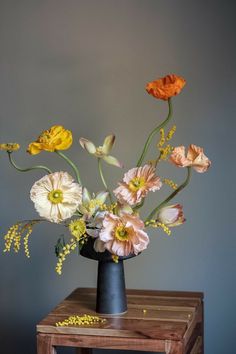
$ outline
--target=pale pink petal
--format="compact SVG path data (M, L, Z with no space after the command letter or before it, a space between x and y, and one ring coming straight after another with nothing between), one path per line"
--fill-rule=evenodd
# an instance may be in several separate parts
M185 147L183 146L178 146L180 147L175 147L171 155L169 160L178 167L186 167L191 165L191 161L186 158L185 155Z
M160 189L162 185L161 181L159 177L155 175L155 168L149 164L141 167L132 168L128 172L124 174L123 181L119 183L119 187L118 187L113 191L116 197L120 203L127 203L132 206L141 202L145 198L149 191L153 192Z

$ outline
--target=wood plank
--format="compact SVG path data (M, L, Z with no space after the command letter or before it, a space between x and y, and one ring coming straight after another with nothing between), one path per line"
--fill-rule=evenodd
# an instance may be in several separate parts
M189 307L193 308L197 306L201 303L201 299L197 298L189 298L191 299L176 297L177 298L171 297L167 298L163 297L144 297L142 301L141 301L139 297L137 298L132 296L128 296L127 299L128 307L141 306L168 306L185 307ZM90 295L81 295L78 293L70 297L66 298L65 303L72 302L77 302L83 304L85 304L91 307L95 308L96 298L94 294Z
M87 336L79 335L81 336L72 335L68 335L52 334L51 339L54 346L60 346L75 347L86 348L109 349L132 350L142 351L159 352L164 352L165 348L165 340L153 340L130 338L109 337L91 336Z
M198 305L199 303L198 301L195 306L182 306L182 302L180 306L176 306L168 303L168 305L163 305L159 303L157 304L146 304L148 303L142 304L136 304L128 303L128 310L130 311L134 309L137 310L144 310L142 309L151 310L157 310L176 311L183 311L193 313ZM71 300L69 301L65 300L55 308L52 312L52 313L56 313L58 312L62 313L64 309L68 309L73 306L75 306L80 309L89 309L93 311L95 311L95 305L96 304L91 301Z
M164 310L159 307L148 306L150 307L145 307L145 311L143 311L143 307L138 308L129 308L126 314L122 314L122 318L129 319L141 319L146 321L151 320L170 320L179 322L181 321L186 322L190 322L194 314L195 309L191 309L191 311L181 311L181 308L177 308L177 310L167 306L168 310ZM70 302L65 307L65 304L58 306L55 310L51 312L51 315L56 316L60 315L66 317L74 315L78 315L81 316L85 313L91 315L97 315L94 309L88 308L87 305L81 304L76 303L78 302ZM117 318L117 316L111 315L102 315L101 318Z
M55 322L64 320L64 317L59 317L49 316L37 325L37 331L41 333L81 334L86 335L93 335L122 337L145 338L169 339L182 340L186 331L187 326L186 323L166 321L151 321L136 320L134 325L134 321L121 318L115 318L107 320L105 323L83 326L77 326L55 327Z
M130 289L126 289L127 296L128 295L140 295L141 297L152 296L157 297L155 296L170 297L178 297L193 298L191 297L203 299L204 295L203 296L203 292L198 292L182 291L178 291L154 290L150 290ZM84 295L92 294L96 294L96 289L94 288L78 288L74 290L72 294L77 293L82 294L80 295L86 294Z

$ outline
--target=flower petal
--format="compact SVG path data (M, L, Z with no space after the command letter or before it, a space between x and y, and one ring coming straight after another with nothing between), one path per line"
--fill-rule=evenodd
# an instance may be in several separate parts
M102 157L108 164L113 165L117 167L118 167L122 168L123 166L115 157L108 155L109 156L104 156Z
M108 155L110 152L114 143L115 139L115 135L108 135L104 140L102 148L102 152L106 155Z
M94 144L90 141L84 138L80 138L79 141L81 146L85 149L91 154L95 154L96 152L96 148Z

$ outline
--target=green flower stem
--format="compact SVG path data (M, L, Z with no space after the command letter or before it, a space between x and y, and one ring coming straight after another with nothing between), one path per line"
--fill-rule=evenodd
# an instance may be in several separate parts
M48 173L50 174L53 172L50 169L45 166L41 165L38 165L27 168L22 168L17 165L14 161L11 154L12 154L12 152L8 152L9 161L12 166L17 170L21 172L27 172L33 170L40 169L44 170Z
M169 109L167 117L162 123L155 128L153 130L149 135L145 144L141 155L137 163L137 167L140 167L145 157L149 147L155 134L169 122L172 117L172 114L173 112L171 98L169 98L168 101L168 107Z
M132 209L135 211L136 211L141 208L143 207L145 201L144 197L141 202Z
M109 198L111 203L113 202L112 199L111 192L109 190L103 174L101 162L101 158L98 158L98 168L101 179L104 186L106 190L107 190L109 194Z
M61 151L55 150L55 152L65 160L72 168L76 176L77 180L80 185L82 185L80 177L79 171L76 165L63 153Z
M145 222L150 221L159 210L163 207L172 199L182 190L187 186L190 180L191 176L191 167L187 167L187 176L184 182L173 192L160 204L150 213Z

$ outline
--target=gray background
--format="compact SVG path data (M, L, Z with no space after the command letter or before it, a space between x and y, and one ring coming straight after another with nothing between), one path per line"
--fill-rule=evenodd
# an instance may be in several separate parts
M82 177L90 189L96 191L102 188L96 172L96 161L82 151L78 143L79 136L87 137L100 144L107 133L114 132L117 138L113 154L125 162L126 169L134 166L148 132L165 116L167 107L165 102L155 100L145 93L145 83L170 72L184 76L188 83L181 94L173 100L177 131L174 141L176 145L194 143L205 148L205 152L213 160L213 167L204 175L194 173L190 187L175 200L183 203L187 224L175 229L171 238L158 231L150 232L151 246L137 258L126 262L126 284L130 288L185 290L205 291L205 330L206 354L235 354L235 249L236 244L233 226L235 203L235 168L233 154L235 146L235 6L233 1L205 1L103 0L97 1L63 0L52 1L20 0L0 0L0 95L1 141L18 141L23 148L16 156L17 162L25 166L37 163L45 163L55 170L68 169L64 162L52 154L43 153L35 157L25 154L26 145L38 136L40 132L54 124L62 124L73 131L74 141L72 149L68 153L80 166ZM23 252L17 255L0 255L0 352L4 354L35 354L35 325L60 301L77 286L96 286L96 263L73 255L66 261L62 277L58 277L54 270L56 262L54 255L54 245L62 230L57 225L40 225L35 230L30 240L31 259L26 259ZM0 161L0 173L1 235L17 220L38 217L29 198L29 191L33 183L42 176L41 172L24 174L18 173L9 167L6 156L1 152ZM163 176L167 173L179 183L184 177L184 171L169 167L161 166L159 174ZM104 169L109 183L113 187L124 172L109 166Z

